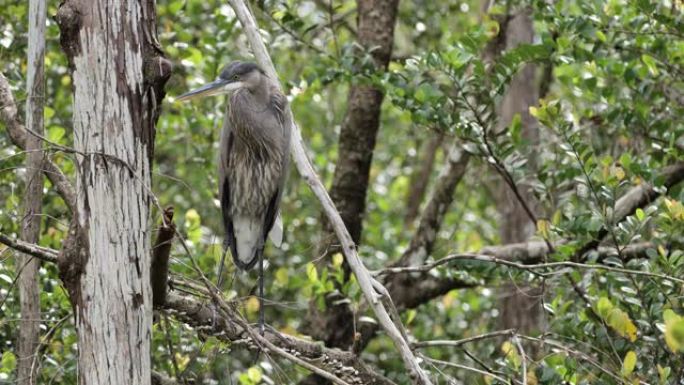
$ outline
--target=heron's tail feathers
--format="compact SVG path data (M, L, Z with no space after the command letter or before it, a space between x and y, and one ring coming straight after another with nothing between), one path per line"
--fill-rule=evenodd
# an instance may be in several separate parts
M270 231L268 237L273 244L277 247L281 246L283 238L283 224L282 219L280 213L278 213L275 219L273 226Z
M239 215L233 218L234 242L231 246L231 251L233 260L237 267L243 270L248 270L252 268L257 261L259 256L263 251L263 229L262 231L263 222L251 217Z

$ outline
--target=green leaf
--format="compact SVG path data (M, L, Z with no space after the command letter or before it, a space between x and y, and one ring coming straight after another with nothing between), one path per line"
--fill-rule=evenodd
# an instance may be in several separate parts
M520 143L521 141L521 129L522 131L521 115L518 113L513 116L513 117L509 126L509 132L514 143Z

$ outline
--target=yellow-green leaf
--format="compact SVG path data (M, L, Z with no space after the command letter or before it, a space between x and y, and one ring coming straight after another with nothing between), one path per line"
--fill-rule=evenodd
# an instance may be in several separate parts
M537 222L537 229L539 233L544 239L548 239L550 234L549 233L550 228L551 226L549 221L545 219L539 219Z
M45 120L49 120L51 118L55 115L55 110L50 107L46 106L44 108L44 118Z
M260 369L256 367L250 367L247 372L248 377L253 383L257 384L261 382L262 378L262 374Z
M635 212L635 214L637 218L639 221L643 221L645 217L645 213L641 208L637 208L637 209Z
M340 267L342 264L344 260L344 256L340 253L335 253L332 257L333 266L336 267Z
M629 351L625 356L623 361L622 370L622 375L626 377L630 376L632 372L633 372L636 364L637 357L635 352L633 351Z
M407 316L406 325L409 325L414 319L417 313L415 309L411 309L407 312Z
M511 342L507 341L501 345L501 350L505 355L507 360L517 369L521 363L521 359L515 346Z
M656 61L652 56L645 54L643 54L641 58L644 63L648 68L649 72L653 75L658 75L658 69Z
M314 264L309 262L306 266L306 271L308 279L311 283L319 282L318 281L318 275L317 270Z
M661 365L657 365L657 369L659 374L659 385L663 385L667 384L667 381L671 372L671 368L669 367L662 367Z
M48 140L52 142L59 142L60 139L63 138L66 132L65 128L60 126L53 125L48 128Z
M620 309L614 308L609 314L606 322L621 336L628 339L632 342L636 341L637 333L637 329L635 325L626 313Z
M259 310L260 306L259 299L255 296L249 296L245 301L245 307L247 312L251 314L255 313Z
M282 267L277 270L275 274L276 282L283 286L287 285L289 281L289 273L287 268L283 267Z
M680 316L670 309L666 309L663 315L665 322L665 340L668 347L675 353L684 352L684 317Z
M608 316L610 312L613 308L613 306L609 299L605 297L601 297L598 302L597 305L597 312L600 317L605 320Z

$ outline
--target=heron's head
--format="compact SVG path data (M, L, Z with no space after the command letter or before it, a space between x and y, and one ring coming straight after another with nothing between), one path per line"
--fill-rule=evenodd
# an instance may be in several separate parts
M186 93L175 99L178 101L183 101L202 97L228 94L242 88L254 90L261 86L263 78L267 75L254 63L250 62L234 61L227 65L221 72L218 78L214 81L196 89Z

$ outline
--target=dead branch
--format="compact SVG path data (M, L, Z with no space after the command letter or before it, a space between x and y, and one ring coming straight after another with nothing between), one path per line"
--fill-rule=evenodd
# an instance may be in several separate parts
M57 263L58 259L58 251L48 248L43 247L30 243L13 239L1 233L0 234L0 243L1 243L17 251L30 255L46 262Z

